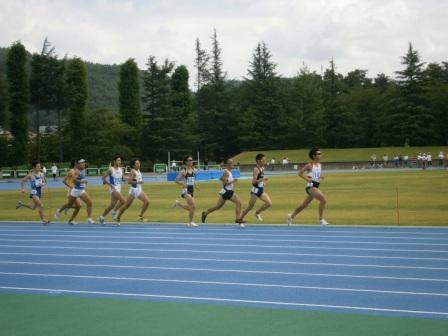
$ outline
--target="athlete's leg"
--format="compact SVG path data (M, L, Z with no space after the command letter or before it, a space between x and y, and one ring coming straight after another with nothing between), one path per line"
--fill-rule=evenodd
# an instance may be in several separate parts
M103 212L102 216L105 217L116 205L118 201L119 203L119 199L116 194L120 194L114 191L110 195L110 202L108 206Z
M37 196L33 196L32 199L34 204L33 209L37 209L41 220L44 221L43 206L39 197Z
M298 206L296 207L291 215L291 218L293 218L310 204L313 199L313 196L309 195L311 194L308 194L304 201Z
M85 192L79 197L83 200L87 207L87 217L90 218L91 218L92 212L93 204L90 197L87 192Z
M141 218L143 218L143 216L148 207L150 202L149 199L148 195L144 192L141 192L139 196L138 195L138 199L142 201L143 203L139 216Z
M71 202L70 207L73 207L74 209L74 210L69 220L69 223L73 221L75 219L81 208L81 205L78 199L79 198L74 198L74 200L70 200L69 202ZM68 197L72 198L74 197L70 196Z
M189 194L186 194L185 197L186 202L187 202L189 214L189 223L193 222L193 221L195 210L196 207L194 198Z
M254 206L258 198L256 195L253 194L252 193L247 207L243 211L241 215L238 219L241 220L249 213Z
M215 206L212 207L205 211L206 216L211 213L221 208L222 208L226 201L220 195L219 198Z
M120 207L117 217L118 222L119 221L122 214L130 207L134 200L134 196L133 195L129 195L122 207Z
M216 205L201 213L201 222L204 223L207 217L210 213L219 209L224 205L226 201L223 197L219 196L219 198Z
M235 208L235 218L238 219L240 217L242 205L241 201L237 195L235 194L231 197L230 201L234 203L235 203L236 207Z
M309 191L311 196L320 202L319 207L319 220L322 220L323 218L323 214L326 204L326 200L322 192L317 188L311 188Z
M272 202L268 194L264 192L260 197L260 199L265 203L254 213L259 214L267 209L271 206L272 206Z

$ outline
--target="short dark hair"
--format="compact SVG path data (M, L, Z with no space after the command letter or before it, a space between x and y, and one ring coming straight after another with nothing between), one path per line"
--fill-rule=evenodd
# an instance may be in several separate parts
M183 163L186 164L188 160L188 158L192 158L193 159L192 155L185 155L183 159Z
M135 158L131 160L130 164L133 169L136 162L137 161L141 161L137 158Z
M120 158L121 160L121 156L119 155L115 155L113 158L113 162L114 162L118 159Z
M71 160L70 165L69 167L72 169L73 168L74 168L77 163L77 161L78 160L75 159Z
M31 164L32 164L32 168L34 168L38 165L36 164L40 164L40 161L36 160L33 160Z
M265 158L265 155L261 153L260 153L258 154L257 154L255 158L256 158L256 161L258 161L262 159L264 156Z
M316 147L312 147L314 148L311 148L308 154L309 157L312 161L314 158L314 157L317 153L318 151L319 153L320 149Z

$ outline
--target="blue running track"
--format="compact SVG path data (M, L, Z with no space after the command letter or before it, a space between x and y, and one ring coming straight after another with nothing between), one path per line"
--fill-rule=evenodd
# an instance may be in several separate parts
M178 225L125 225L121 227L79 225L75 227L59 224L45 226L35 223L21 223L3 222L0 226L0 292L55 294L164 301L190 302L269 307L284 309L313 310L395 316L408 316L448 320L448 228L395 228L251 226L243 230L230 226L208 225L193 229Z

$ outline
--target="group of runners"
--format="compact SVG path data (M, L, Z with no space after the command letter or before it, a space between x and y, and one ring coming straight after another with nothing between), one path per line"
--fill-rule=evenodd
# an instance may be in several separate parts
M142 204L138 218L141 223L146 221L144 215L150 203L149 197L144 191L142 187L144 183L140 167L141 163L139 159L132 160L130 164L131 170L126 178L121 165L121 156L116 156L108 170L102 176L102 183L108 186L110 197L110 203L98 218L98 224L105 225L105 217L110 214L116 225L120 225L122 215L132 204L135 199L141 200ZM261 213L273 205L271 199L265 189L265 184L269 179L264 174L266 160L265 155L260 153L255 156L256 163L252 173L252 185L249 202L246 208L242 211L242 202L235 192L235 183L239 181L232 176L233 160L229 158L226 162L220 180L222 185L216 205L201 213L201 222L205 223L208 215L222 208L227 201L235 203L235 223L244 229L246 222L245 218L259 200L263 203L254 213L255 220L262 221ZM72 225L76 225L75 219L81 208L81 201L85 203L88 217L87 221L90 225L96 223L92 216L93 203L86 189L88 182L86 175L86 162L83 158L72 161L69 171L62 181L68 187L67 200L55 211L54 218L59 219L63 211L67 214L68 209L74 209L67 222ZM321 163L321 152L319 148L312 148L309 152L310 162L299 170L298 176L305 180L306 197L292 212L287 215L287 224L291 225L295 217L315 199L320 202L318 212L320 225L328 225L327 221L323 217L326 200L319 188L320 183L323 178ZM194 190L200 190L196 182L197 169L195 168L192 156L184 156L183 165L174 181L182 188L181 197L186 201L184 203L176 199L172 208L181 208L188 212L187 227L195 227L199 226L194 221L196 206L194 195ZM44 175L41 171L41 164L35 160L32 164L32 170L21 180L21 192L26 193L25 184L29 182L31 204L26 204L20 201L16 205L17 210L23 207L38 211L42 224L46 225L51 222L44 217L44 208L42 202L42 188L46 183ZM123 181L130 186L126 200L121 191Z

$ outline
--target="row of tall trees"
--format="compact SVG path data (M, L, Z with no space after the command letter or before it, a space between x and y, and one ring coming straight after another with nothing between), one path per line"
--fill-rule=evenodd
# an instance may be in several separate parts
M380 73L374 78L369 78L366 70L356 69L344 75L338 73L336 64L332 59L323 74L311 71L304 65L294 78L283 78L276 70L277 66L267 45L261 41L254 50L245 77L241 80L229 80L224 69L221 47L215 30L211 37L211 49L205 50L198 38L195 47L195 79L194 90L189 89L189 73L186 67L169 60L158 61L154 56L149 56L145 69L141 71L134 60L130 59L120 66L117 94L119 102L119 114L103 108L91 111L86 108L88 75L82 59L58 59L54 49L46 39L40 54L34 54L28 63L25 48L19 43L14 43L8 51L6 81L0 76L0 126L10 130L13 137L11 143L0 142L0 147L9 152L9 163L22 163L32 157L39 157L43 160L56 161L82 156L95 161L107 161L112 154L120 153L126 157L137 155L145 160L165 160L168 151L174 156L199 151L206 160L217 161L244 150L310 147L314 145L332 147L368 147L392 145L439 145L448 143L448 62L425 64L411 44L402 60L402 66L394 79ZM41 139L38 125L42 113L51 115L58 126L58 132ZM35 138L30 141L29 129L32 118L36 127Z

